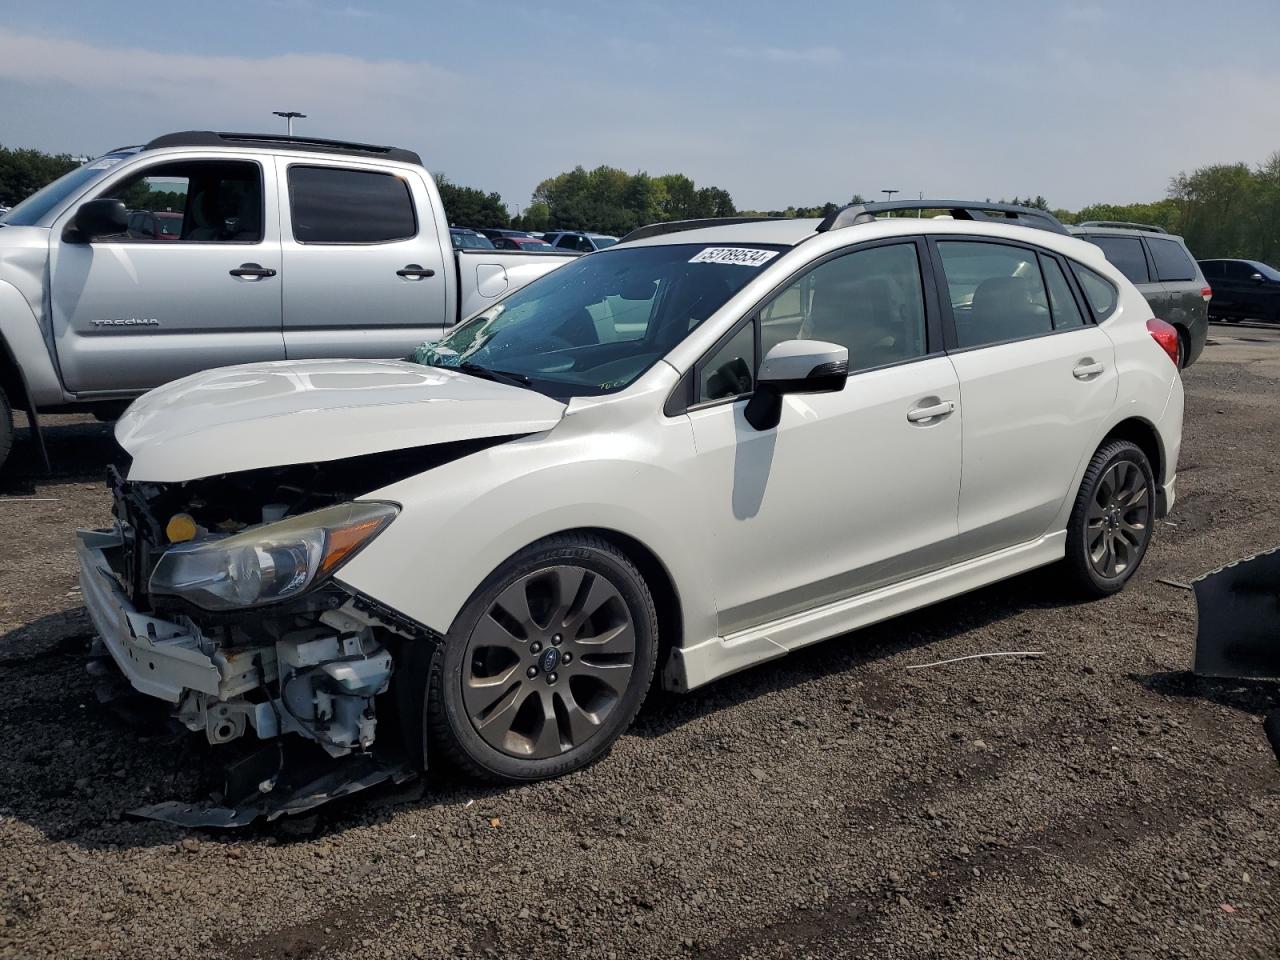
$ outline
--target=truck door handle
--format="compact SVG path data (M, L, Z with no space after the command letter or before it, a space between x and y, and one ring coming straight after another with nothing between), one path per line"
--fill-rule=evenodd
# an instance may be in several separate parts
M277 271L270 268L263 268L260 264L249 262L243 264L239 267L229 271L230 275L237 278L248 278L257 279L271 277L275 276Z
M1084 381L1092 379L1104 372L1104 365L1100 362L1095 361L1091 358L1083 358L1073 370L1073 375L1076 379Z
M433 277L435 273L434 269L424 268L417 264L412 263L396 271L397 276L416 280L426 278Z
M912 423L920 423L925 421L938 420L950 415L955 410L955 403L951 401L940 401L935 398L928 398L927 405L917 406L908 411L907 420Z

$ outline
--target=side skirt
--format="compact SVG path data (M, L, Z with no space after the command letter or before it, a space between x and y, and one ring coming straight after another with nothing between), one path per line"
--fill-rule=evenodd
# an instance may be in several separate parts
M949 598L1060 560L1065 555L1066 531L1060 531L1033 541L960 563L944 569L722 637L714 637L691 646L672 649L662 682L667 689L691 690L719 678L780 656L791 651Z

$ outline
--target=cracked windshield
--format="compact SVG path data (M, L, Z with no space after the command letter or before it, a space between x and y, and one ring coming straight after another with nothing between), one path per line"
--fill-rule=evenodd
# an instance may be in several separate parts
M740 290L784 248L776 247L709 246L702 243L622 249L586 256L535 281L462 325L440 341L420 346L414 358L425 365L458 368L473 375L519 384L558 398L612 392L630 384Z

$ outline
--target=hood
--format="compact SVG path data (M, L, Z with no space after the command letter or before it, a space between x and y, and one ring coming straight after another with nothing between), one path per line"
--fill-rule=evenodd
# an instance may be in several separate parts
M330 460L445 442L546 431L560 421L566 405L533 391L485 380L450 370L400 361L355 360L311 360L261 363L222 368L199 373L157 388L135 401L117 424L115 437L132 458L129 479L159 482L179 482L223 473Z

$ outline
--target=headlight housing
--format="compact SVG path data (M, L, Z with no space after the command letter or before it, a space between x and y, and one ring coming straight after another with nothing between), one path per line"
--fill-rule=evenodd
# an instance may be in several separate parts
M326 508L248 530L224 539L186 542L166 550L150 576L150 594L177 596L211 612L254 607L297 596L327 578L381 532L398 514L399 506L387 502L359 501Z

